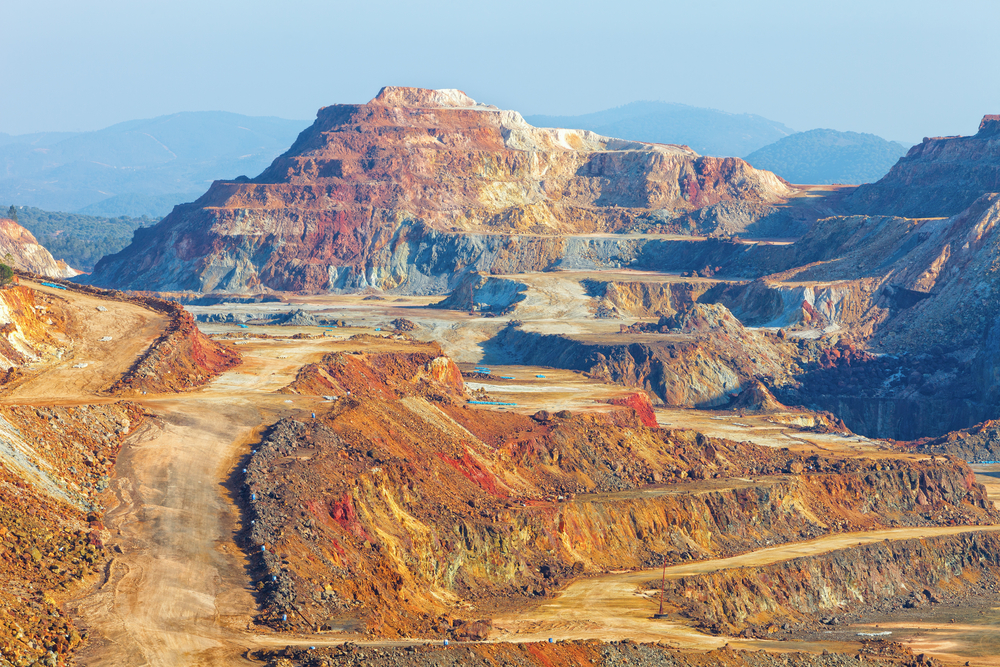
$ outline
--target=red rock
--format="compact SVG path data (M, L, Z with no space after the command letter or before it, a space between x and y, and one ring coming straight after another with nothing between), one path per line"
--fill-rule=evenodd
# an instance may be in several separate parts
M648 219L650 211L674 211L677 215L723 201L777 202L792 192L786 183L772 173L754 169L741 159L701 157L686 146L641 143L603 137L587 131L534 128L515 112L476 103L461 92L388 87L366 105L334 105L320 110L315 123L301 134L292 147L257 178L215 182L197 202L181 206L154 228L138 231L133 243L119 254L102 259L88 280L96 285L155 290L180 289L246 291L262 288L315 291L373 286L385 289L405 284L415 272L442 276L478 259L489 239L453 237L455 231L483 234L555 234L624 231Z

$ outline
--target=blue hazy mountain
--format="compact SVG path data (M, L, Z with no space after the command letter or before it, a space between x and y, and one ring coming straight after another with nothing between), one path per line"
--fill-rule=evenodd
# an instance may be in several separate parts
M554 116L538 115L524 116L528 122L539 127L555 127L590 130L606 136L639 141L688 145L701 155L742 157L795 132L780 122L751 114L739 114L673 103L640 101L604 111L575 116Z
M843 132L827 129L815 129L785 137L748 155L745 159L754 167L771 171L793 183L804 184L830 184L834 183L853 184L870 183L880 180L909 148L898 142L886 140L875 135L852 132Z
M185 112L149 119L126 121L98 131L74 133L39 133L18 136L0 135L0 201L58 211L75 211L98 216L164 216L176 204L192 200L204 193L213 180L234 178L240 175L257 175L292 144L298 134L311 122L268 117L253 117L227 112Z

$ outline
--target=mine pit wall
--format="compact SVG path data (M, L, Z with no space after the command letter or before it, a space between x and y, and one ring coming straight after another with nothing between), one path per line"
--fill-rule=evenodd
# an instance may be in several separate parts
M295 454L296 443L312 441L307 425L280 421L250 460L244 496L248 512L244 523L254 522L247 544L263 606L262 620L283 629L300 629L352 617L382 635L456 636L448 629L427 621L440 615L465 613L441 601L468 598L481 610L498 600L516 604L546 594L580 573L656 566L666 557L669 562L724 556L841 530L852 531L892 526L990 522L999 519L968 467L958 463L909 463L896 460L844 472L763 477L757 486L702 490L673 487L669 493L640 499L583 496L567 503L533 502L524 507L455 515L445 522L429 522L411 513L415 502L432 507L449 502L432 488L419 488L384 462L355 478L352 490L339 497L298 498L267 489L267 471ZM314 516L291 532L287 523L274 523L295 507L322 507L330 516ZM472 498L468 504L487 509L495 499ZM330 583L321 588L305 577Z
M786 381L785 368L791 358L785 344L758 332L743 330L741 339L726 335L718 346L713 339L690 338L679 342L666 337L660 341L651 336L640 342L613 344L588 343L557 335L540 334L509 326L483 345L485 356L483 363L514 363L561 368L585 372L595 377L643 389L658 402L671 406L712 407L726 404L747 380L756 377L768 378L772 385ZM751 359L751 345L755 351Z
M846 426L854 432L873 438L886 438L900 440L914 440L926 437L935 437L953 431L964 429L997 416L997 408L972 399L950 399L918 396L909 398L846 396L829 395L810 398L818 408L831 412L843 420Z
M299 665L306 667L359 664L362 660L372 667L495 667L499 665L514 667L579 667L583 665L630 665L634 667L929 667L942 665L936 659L915 655L903 645L877 641L865 643L849 654L830 653L816 654L805 652L774 653L766 651L734 650L725 648L704 652L682 652L664 643L639 643L629 640L603 642L598 640L570 641L559 640L551 643L488 642L447 647L434 645L407 647L376 648L351 644L305 650L290 648L268 652L251 652L250 658L268 660L267 665Z
M466 273L474 271L488 275L506 275L556 270L585 270L627 268L657 271L697 271L709 267L724 266L727 275L755 278L773 271L776 265L785 268L791 256L788 246L748 245L715 239L688 241L626 236L586 237L441 232L415 220L404 220L387 228L384 238L380 232L354 261L336 264L331 261L283 266L269 264L269 258L255 255L256 248L236 247L213 256L213 265L202 267L191 265L188 274L194 282L174 285L174 289L246 293L265 287L276 290L353 291L370 287L402 294L444 294L456 289Z
M852 621L909 607L925 606L933 602L968 604L970 598L994 605L1000 594L1000 535L994 532L973 532L958 535L880 542L810 557L799 558L767 566L729 569L707 574L668 580L664 589L666 599L683 609L683 613L703 627L719 634L744 633L748 636L767 636L769 628L785 624L812 624L822 617L851 615ZM660 580L648 584L659 589Z
M658 282L623 281L604 281L587 279L582 282L588 294L598 300L596 316L604 318L645 318L670 316L691 306L713 287L711 283L686 281L664 283Z

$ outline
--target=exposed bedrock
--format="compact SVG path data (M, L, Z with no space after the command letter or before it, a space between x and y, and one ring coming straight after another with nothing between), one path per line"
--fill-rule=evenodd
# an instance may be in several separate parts
M499 253L510 235L555 235L538 244L533 271L560 257L575 257L575 251L557 252L564 235L642 231L652 225L662 228L689 212L728 201L754 205L731 219L736 228L765 214L797 192L770 172L757 170L738 158L701 157L687 147L623 141L584 131L530 127L518 113L476 103L462 94L441 96L440 91L386 88L367 105L334 105L320 110L315 123L301 134L291 148L258 177L215 182L198 201L178 207L155 227L139 231L130 247L99 262L88 281L97 285L153 290L248 291L259 289L323 291L371 286L388 290L413 282L408 289L445 291L448 276L456 272L456 260L437 266L440 256L458 257L458 268L479 261L478 270L497 269L478 246L489 245ZM414 220L451 239L427 238L428 256L420 256L420 239L412 233ZM421 285L422 275L445 281ZM686 230L698 224L687 221L675 225ZM493 234L504 235L488 242L481 237ZM447 245L458 246L462 252L448 252ZM713 218L728 217L721 209Z
M904 449L913 449L923 453L941 455L950 455L970 462L993 461L1000 460L1000 422L994 420L982 422L971 428L953 431L941 437L924 439L914 442L900 443L900 447Z
M581 573L657 565L666 556L671 562L733 553L843 530L866 530L899 525L989 524L999 518L967 466L957 461L836 459L711 438L689 431L648 428L627 404L607 414L564 415L541 421L518 414L471 409L460 404L461 379L432 345L411 354L332 354L303 370L287 391L340 395L329 410L308 423L284 420L270 430L248 463L243 497L253 522L246 539L264 608L261 619L280 628L363 627L384 636L453 635L457 625L440 626L442 614L463 614L470 622L488 617L495 609L536 599Z
M1000 192L1000 120L995 114L983 117L977 135L925 138L922 142L912 147L882 179L875 183L860 186L848 199L849 204L855 211L871 214L890 214L917 218L952 216L965 209L983 194Z
M664 325L668 332L633 335L616 340L613 336L597 337L593 340L526 331L515 326L509 326L483 345L485 364L505 360L531 365L551 366L586 372L593 376L644 389L665 405L708 407L725 404L752 378L767 378L770 385L789 383L798 346L773 334L746 329L720 304L699 304L686 312L688 327L668 331L673 322Z
M665 587L665 596L683 609L685 614L707 629L723 634L747 633L767 635L767 628L785 623L814 622L822 617L849 614L862 617L943 602L968 604L971 599L994 600L1000 591L1000 534L983 531L956 535L875 543L759 567L747 567L670 580Z

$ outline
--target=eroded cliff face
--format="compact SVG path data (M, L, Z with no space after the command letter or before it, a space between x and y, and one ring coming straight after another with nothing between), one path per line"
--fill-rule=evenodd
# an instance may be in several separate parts
M1000 537L992 531L866 545L760 567L746 567L668 581L665 589L666 597L683 609L685 615L715 633L766 637L769 628L788 623L814 623L823 616L853 614L855 618L942 602L963 603L969 598L992 599L1000 588Z
M517 326L508 326L484 346L488 364L497 359L506 359L529 365L551 366L586 372L594 377L644 389L660 403L673 406L706 407L725 405L750 381L760 377L773 386L790 384L803 354L798 344L772 333L746 329L722 304L696 304L653 327L651 332L618 337L610 336L577 337L533 332Z
M64 318L51 297L22 286L9 286L0 291L0 369L7 372L4 382L12 381L18 368L28 363L40 360L48 356L60 354L60 349L68 343L64 335L65 325Z
M964 210L983 194L1000 192L1000 119L994 115L988 115L983 118L977 134L970 136L924 138L923 142L912 147L878 183L861 185L849 199L849 205L858 213L895 215L916 218L952 216Z
M335 353L304 369L287 391L338 396L329 409L307 423L284 419L268 432L248 462L244 497L252 526L245 536L263 606L261 621L283 628L334 627L364 628L379 635L482 637L492 613L550 594L557 586L580 574L730 554L839 530L865 530L885 526L992 522L998 517L969 469L959 462L827 458L711 438L689 431L651 428L628 402L609 413L533 417L462 406L462 380L434 346L417 347L412 353L384 353L374 348L357 354ZM458 616L469 623L446 623L444 616Z
M63 261L54 259L47 249L41 246L30 232L15 221L8 218L0 218L0 259L13 268L52 278L67 278L77 276L80 272L70 267Z
M367 105L334 105L320 110L313 126L302 133L292 147L257 178L215 183L197 203L181 206L157 226L138 232L133 244L119 254L101 260L89 281L96 285L159 290L176 289L246 291L261 288L316 291L369 286L394 289L409 280L409 265L418 258L406 256L407 222L418 221L445 233L558 234L626 231L722 202L776 203L794 192L776 175L754 169L740 159L701 157L685 146L637 143L604 137L586 131L533 128L515 112L476 103L461 93L387 87Z

